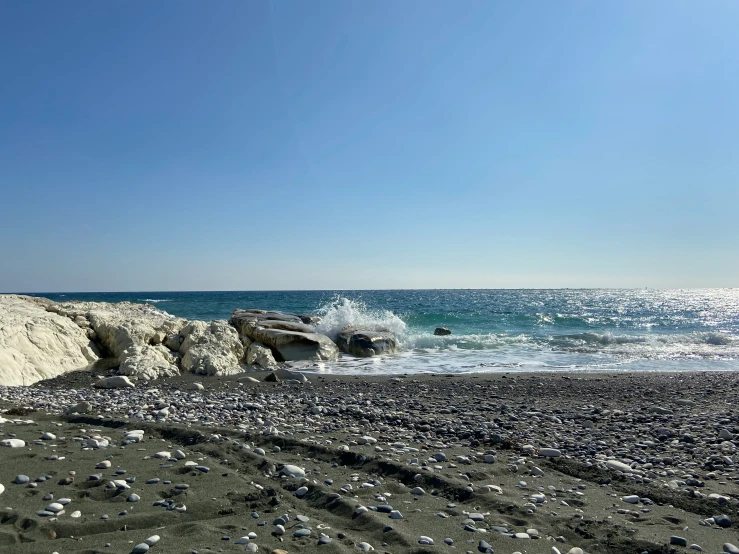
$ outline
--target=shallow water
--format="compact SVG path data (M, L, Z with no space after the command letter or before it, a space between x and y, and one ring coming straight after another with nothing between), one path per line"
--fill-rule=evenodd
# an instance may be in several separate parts
M55 300L128 301L147 303L174 315L191 319L227 319L235 308L258 308L300 312L318 312L324 317L319 329L331 336L348 324L388 328L399 337L402 349L398 355L369 360L346 357L332 364L302 364L306 367L337 373L382 373L591 370L658 371L739 369L739 289L641 290L462 290L199 292L86 293L38 294ZM433 336L436 326L449 327L452 336Z

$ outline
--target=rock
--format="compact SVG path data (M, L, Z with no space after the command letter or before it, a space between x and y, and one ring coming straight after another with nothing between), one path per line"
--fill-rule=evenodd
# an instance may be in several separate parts
M671 536L670 539L670 545L673 545L686 547L687 545L687 541L685 538L677 536Z
M538 452L540 456L547 457L558 457L562 455L560 450L552 448L541 448Z
M637 495L628 495L630 496L625 496L621 498L621 500L627 503L634 504L638 504L640 501L640 497Z
M347 327L338 334L336 340L336 344L340 350L348 354L360 357L369 357L382 354L394 354L397 350L397 340L389 330L375 330L352 327Z
M284 475L292 477L305 477L305 471L301 468L297 466L287 464L279 471L279 475Z
M420 495L425 495L425 492L423 488L419 487L414 487L414 488L410 490L410 494L415 495L422 496Z
M26 446L26 442L20 439L12 438L8 439L0 440L0 446L14 448L22 448Z
M27 484L30 480L29 476L23 475L17 475L14 480L14 484Z
M295 495L300 498L301 498L307 494L309 489L307 487L303 486L296 490Z
M722 514L713 516L715 522L719 527L726 528L730 528L732 525L732 520L728 515Z
M724 543L722 548L723 552L731 554L739 554L739 547L738 547L731 543Z
M91 403L86 401L83 401L67 409L66 413L69 415L78 414L86 414L92 412L93 407Z
M233 313L230 321L238 331L252 340L263 344L270 348L277 361L320 360L332 361L338 359L338 348L330 338L316 332L313 328L302 323L299 317L292 314L284 314L277 312L266 312L259 310L237 310Z
M143 542L151 547L152 546L153 546L159 542L161 538L159 535L152 535Z
M297 381L301 383L307 383L308 381L307 377L302 373L293 371L283 368L277 368L269 375L265 379L265 381Z
M567 554L585 554L582 548L576 547L574 547L570 549Z
M147 345L135 345L124 350L120 357L120 366L117 372L122 375L132 376L136 376L146 380L155 380L160 377L169 377L176 376L180 374L175 358L169 349L162 345L153 346Z
M202 391L204 390L204 386L200 383L192 383L188 388L189 390Z
M127 376L113 376L101 380L95 383L94 386L96 388L113 389L118 388L135 388L135 386L130 380Z
M438 336L445 336L450 335L453 333L448 328L442 327L437 327L434 331L433 335Z
M275 367L277 363L270 349L261 343L253 342L248 346L246 353L246 364L252 366L257 365L265 369L269 369Z
M201 321L192 321L182 329L181 334L184 338L179 350L182 357L181 363L183 370L204 375L229 375L243 372L240 363L244 355L244 349L236 330L225 321L213 321L209 324Z
M614 460L609 460L605 462L608 469L625 472L626 473L633 473L634 471L630 466L624 463Z
M733 434L727 429L721 429L719 432L719 438L725 440L732 440L733 438Z
M483 554L494 554L493 548L490 544L483 540L480 540L478 544L477 551Z
M47 310L56 303L46 299L13 295L0 295L0 384L13 386L28 385L72 371L82 369L99 359L99 353L96 347L87 336L86 331L73 322L70 318Z
M185 324L186 320L174 317L150 305L127 302L114 303L74 301L54 304L53 309L59 313L71 318L84 315L97 335L98 340L111 355L119 360L124 351L133 346L156 345L165 341L168 336L176 335Z
M141 544L136 545L131 552L131 554L143 554L148 552L150 548L149 544L143 543L139 543Z

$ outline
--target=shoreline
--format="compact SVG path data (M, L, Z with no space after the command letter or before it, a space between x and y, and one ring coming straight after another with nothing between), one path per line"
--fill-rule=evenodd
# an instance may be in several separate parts
M0 468L4 516L16 522L0 528L0 540L18 552L131 552L135 546L156 533L162 540L150 552L243 552L257 543L256 552L358 552L363 542L382 553L475 552L483 540L498 554L568 552L578 548L590 554L690 552L689 548L668 544L674 536L714 554L735 541L739 502L737 455L739 372L705 372L496 373L390 376L307 374L311 382L300 385L248 381L252 373L221 377L183 376L116 390L91 389L95 376L76 371L26 387L2 387L2 411L25 406L38 410L17 416L0 414L4 419L33 420L35 424L3 423L3 440L12 433L27 442L24 448L3 449L5 463ZM61 515L48 517L34 515L46 505L43 495L72 499ZM12 482L20 474L53 476L32 488ZM63 415L68 407L85 399L91 403L89 414ZM127 431L144 430L143 441L123 445ZM132 477L131 489L107 489L107 483ZM186 506L184 513L154 503L168 499ZM708 519L722 514L732 521L727 529ZM74 470L76 480L67 486L56 483ZM105 448L91 448L92 440L110 440ZM610 467L608 461L627 464L628 472ZM402 514L402 519L391 519L386 505ZM171 460L152 457L161 450L173 455ZM286 478L283 464L300 469ZM109 469L94 469L103 459L112 462ZM55 440L38 440L43 432L55 433ZM256 535L243 544L234 544L249 533ZM102 481L90 481L87 476L100 472ZM176 449L185 453L185 460L174 457ZM423 495L411 493L416 486L425 490ZM134 493L141 501L125 502ZM430 537L433 545L418 542Z

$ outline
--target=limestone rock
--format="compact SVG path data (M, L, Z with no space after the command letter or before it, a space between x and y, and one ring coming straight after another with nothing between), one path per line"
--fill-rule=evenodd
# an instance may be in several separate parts
M103 388L107 389L120 388L134 388L135 386L129 379L127 376L113 376L101 380L95 383L94 386L96 388Z
M182 356L182 368L186 371L207 375L227 375L239 373L243 371L239 365L244 355L244 348L239 338L238 332L225 321L217 320L209 323L198 321L191 322L181 330L181 334L184 338L179 351Z
M372 330L349 327L342 330L337 337L336 343L340 350L346 353L361 357L368 357L383 354L394 354L397 350L397 341L393 334L387 330Z
M131 346L122 353L120 359L121 363L118 372L119 374L136 376L146 380L154 380L160 377L169 377L179 375L179 370L175 363L176 361L170 350L160 344L156 346L143 345Z
M277 361L316 360L337 360L339 352L335 343L327 336L316 332L311 326L304 324L297 315L278 312L267 312L260 310L236 310L231 316L231 323L241 333L253 341L261 343L271 349Z
M255 342L252 342L248 347L246 351L246 363L249 365L257 365L265 369L271 368L277 365L271 350L263 344Z
M99 358L99 352L87 336L86 330L67 317L48 311L54 303L46 299L12 295L0 295L0 378L0 385L29 385L41 380L55 377L67 372L85 368Z
M109 352L113 357L120 358L124 351L133 346L156 345L177 334L187 322L183 319L174 317L150 305L127 302L116 303L90 302L74 302L69 302L54 304L50 309L70 318L75 318L82 315L87 319L95 332L98 340Z

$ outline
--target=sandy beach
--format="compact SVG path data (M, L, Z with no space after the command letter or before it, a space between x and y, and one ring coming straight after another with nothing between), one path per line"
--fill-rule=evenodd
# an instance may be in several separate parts
M24 446L1 448L0 551L22 553L169 552L390 552L603 553L731 552L736 540L739 475L735 468L739 377L736 373L614 374L500 374L370 377L307 374L311 382L298 385L262 381L266 373L207 378L191 375L129 389L99 390L90 385L112 370L71 373L27 387L2 388L2 440L23 440Z

